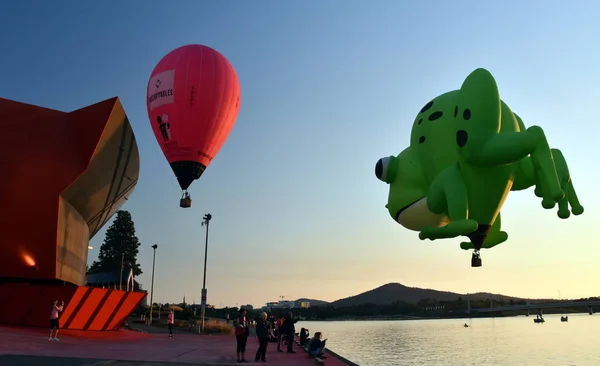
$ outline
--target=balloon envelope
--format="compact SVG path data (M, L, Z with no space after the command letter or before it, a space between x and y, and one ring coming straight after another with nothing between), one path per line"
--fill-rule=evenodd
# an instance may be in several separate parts
M240 84L235 70L226 58L219 52L209 47L201 45L188 45L176 49L164 56L153 70L147 87L147 109L153 132L174 172L182 189L186 190L194 180L199 178L223 145L235 123L240 107Z

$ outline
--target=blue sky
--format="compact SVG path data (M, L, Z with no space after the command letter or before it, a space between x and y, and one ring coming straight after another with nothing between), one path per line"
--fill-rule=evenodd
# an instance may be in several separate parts
M598 295L595 279L600 258L595 231L598 219L598 144L600 116L594 106L600 98L599 2L579 1L576 6L560 1L499 2L459 1L208 1L100 1L25 1L5 3L0 14L0 96L67 112L119 95L135 131L141 155L140 181L124 209L131 210L142 245L139 257L144 273L139 280L149 289L153 243L158 244L154 300L161 301L200 300L204 229L200 224L203 213L212 212L207 283L209 302L216 305L259 304L276 299L306 297L333 300L361 292L389 282L463 292L492 291L521 296L551 296L574 297ZM434 96L459 87L466 75L479 66L489 69L496 77L502 98L530 125L542 125L552 146L563 150L586 214L563 221L553 211L544 211L532 191L512 193L503 209L503 227L510 235L508 242L483 254L484 268L470 269L470 254L458 248L459 239L421 243L417 234L395 224L386 212L387 186L374 178L374 165L378 158L398 153L407 146L411 124L418 110ZM191 185L194 206L186 211L178 207L180 189L152 134L145 107L146 83L159 58L178 46L194 43L205 44L221 51L237 69L242 89L242 109L228 141L200 180ZM104 234L102 230L92 241L91 261L96 258Z

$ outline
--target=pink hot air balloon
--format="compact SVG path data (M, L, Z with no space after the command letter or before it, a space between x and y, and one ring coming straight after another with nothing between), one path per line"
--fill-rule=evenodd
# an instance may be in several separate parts
M235 123L240 107L240 84L235 70L226 58L219 52L209 47L201 45L187 45L176 49L164 56L153 70L147 87L147 110L152 128L166 158L173 170L183 192L180 207L190 207L191 200L187 190L192 182L200 177L223 145Z

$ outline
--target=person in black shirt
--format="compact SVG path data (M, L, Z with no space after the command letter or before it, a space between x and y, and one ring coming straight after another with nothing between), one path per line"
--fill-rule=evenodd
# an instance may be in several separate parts
M304 328L301 328L300 333L300 345L303 347L307 345L308 344L309 336L308 329Z
M259 317L256 323L256 333L259 343L259 347L256 353L255 362L261 361L266 362L266 354L269 338L270 323L267 320L267 314L264 312L262 312Z
M282 330L285 335L286 333L287 343L287 353L296 353L293 350L294 339L295 329L295 323L297 323L300 318L294 318L292 312L289 312L285 318L282 326Z

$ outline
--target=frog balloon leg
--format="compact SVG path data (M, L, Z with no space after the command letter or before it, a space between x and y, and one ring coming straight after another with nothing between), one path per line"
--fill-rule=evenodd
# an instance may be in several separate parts
M561 151L557 149L551 149L555 164L561 185L562 188L565 193L565 197L558 201L558 217L565 219L570 216L569 209L569 204L571 207L571 212L575 215L580 215L585 211L579 201L574 187L566 161ZM542 195L542 193L538 191L538 197Z
M560 184L565 195L562 199L558 201L559 209L557 214L559 218L565 219L570 217L569 206L571 206L571 210L574 215L579 215L583 213L584 209L580 204L577 197L566 161L561 151L557 149L551 149L552 156ZM520 161L512 190L515 191L526 189L535 185L535 195L543 198L544 182L539 180L540 170L535 168L530 157L526 157ZM542 200L542 207L549 209L555 207L555 201L547 198ZM521 118L515 113L513 113L521 131L525 131L525 126ZM503 102L503 117L505 112L504 108L509 109Z
M469 237L475 249L472 260L472 267L482 266L479 252L496 219L515 178L518 161L530 155L534 166L539 167L539 173L535 177L542 187L542 194L545 200L560 201L564 197L550 150L543 130L535 125L521 132L515 118L501 119L502 105L496 83L492 75L486 69L477 69L466 78L459 92L454 115L457 127L456 142L458 149L458 161L436 177L430 188L431 200L428 193L428 203L432 212L437 213L446 206L450 221L448 225L436 228L430 227L424 228L420 234L421 239L434 239L447 238L465 235Z
M557 149L551 149L558 176L561 183L562 188L565 193L565 197L558 202L558 210L557 214L559 218L565 219L570 217L571 212L575 215L581 215L584 211L584 207L580 204L576 194L566 161L561 151ZM519 162L512 189L512 191L518 191L526 189L536 185L536 179L534 167L530 158L526 157ZM500 213L499 213L486 239L483 244L482 249L489 249L507 240L509 235L505 232L500 230ZM470 242L461 242L460 247L465 250L475 249L474 245ZM536 195L541 198L541 193L536 189ZM553 207L555 201L551 201ZM568 209L571 205L571 210Z
M558 177L565 195L558 203L558 210L557 214L559 218L565 219L570 217L571 212L575 215L579 215L584 212L584 208L580 203L577 196L566 161L561 151L557 149L551 149L553 158L556 168ZM535 192L538 197L542 196L542 188L536 181L536 170L531 159L528 157L519 161L518 168L512 190L517 191L527 189L535 185L536 187ZM555 202L544 199L542 202L543 207L548 208L554 207Z

